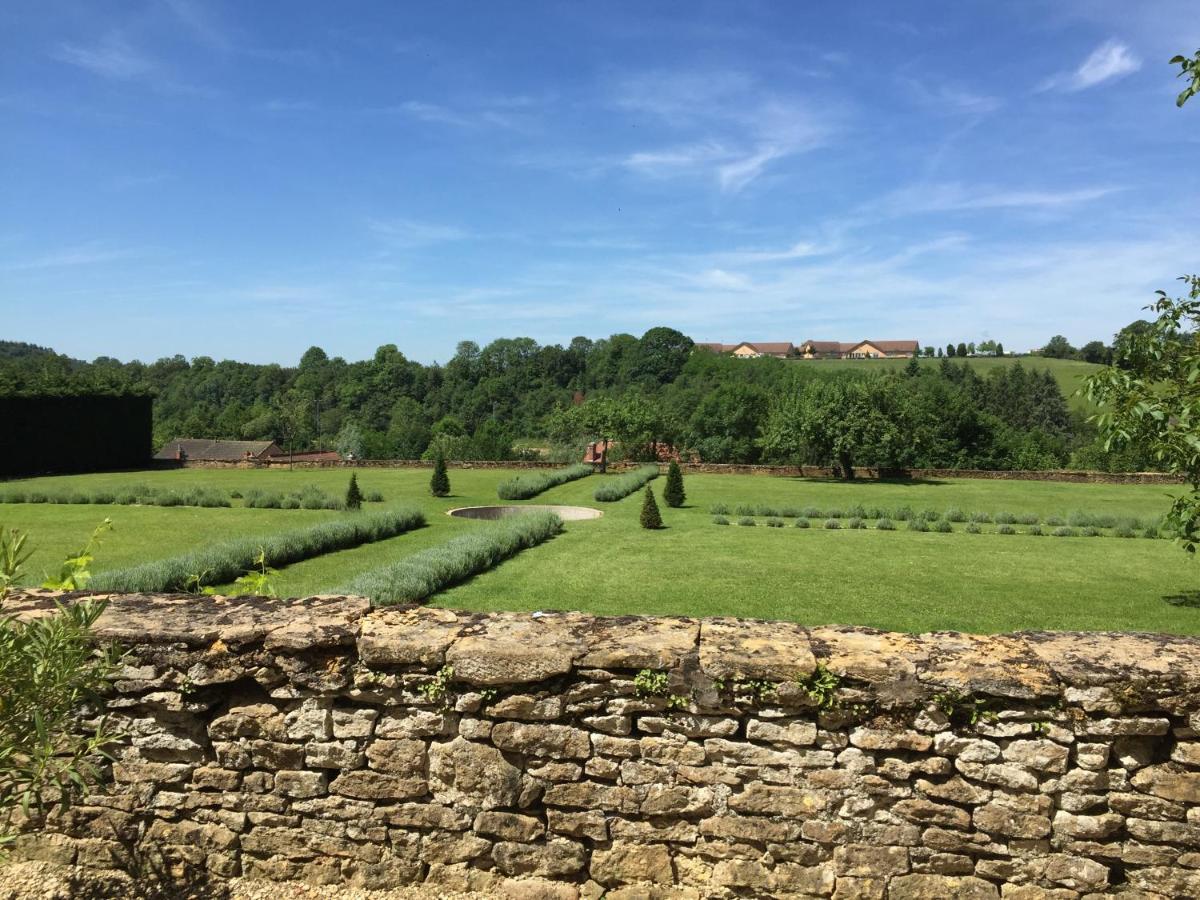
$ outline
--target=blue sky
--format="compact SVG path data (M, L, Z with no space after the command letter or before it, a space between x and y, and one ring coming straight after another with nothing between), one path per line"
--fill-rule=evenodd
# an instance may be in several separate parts
M0 7L0 337L37 342L83 358L182 355L293 363L310 344L354 360L389 342L419 361L447 360L458 340L527 335L545 343L671 324L700 341L913 338L932 344L993 338L1023 350L1060 331L1076 342L1108 337L1178 275L1200 269L1200 100L1178 111L1171 56L1200 46L1195 0L869 3L544 3L86 2L16 1Z

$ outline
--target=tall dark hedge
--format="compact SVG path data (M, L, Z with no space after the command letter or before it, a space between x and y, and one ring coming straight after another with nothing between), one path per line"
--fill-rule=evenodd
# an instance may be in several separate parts
M666 481L663 492L664 499L668 506L674 508L682 507L686 499L682 473L680 467L676 461L672 460L668 469Z
M96 394L68 396L3 396L0 401L0 476L87 472L146 467L152 454L152 400L149 396L131 395L108 396Z
M643 506L640 515L640 525L645 529L659 529L663 527L661 516L651 487L647 485L644 494Z
M432 495L436 497L444 497L449 495L450 491L450 484L444 455L439 453L435 460L434 470L431 478L430 487Z

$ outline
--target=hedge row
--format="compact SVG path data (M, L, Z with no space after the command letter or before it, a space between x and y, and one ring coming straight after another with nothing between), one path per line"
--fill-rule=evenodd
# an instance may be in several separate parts
M1140 519L1136 517L1075 511L1066 516L1053 515L974 512L969 512L953 507L944 511L929 509L915 510L908 505L892 509L857 504L844 508L819 508L811 506L776 506L768 504L738 504L731 508L725 504L719 503L709 507L713 515L728 515L788 518L829 519L855 518L870 519L890 518L899 521L920 521L935 522L940 520L962 523L1011 525L1015 524L1030 525L1044 524L1054 527L1125 529L1135 530L1160 526L1157 518Z
M1059 526L1050 531L1044 530L1040 524L1033 523L1024 531L1019 531L1010 524L998 524L993 533L1007 535L1019 534L1038 535L1049 534L1056 537L1102 537L1106 534L1094 526L1086 526L1079 529L1069 526ZM945 518L930 520L920 517L907 519L907 530L921 532L957 533L951 521ZM1113 527L1111 537L1124 538L1169 538L1173 536L1170 532L1152 523L1139 531L1125 526ZM840 516L826 519L819 527L830 530L849 529L867 529L872 527L865 518L855 516L844 519ZM891 531L897 528L891 519L884 517L878 519L873 527L877 530ZM985 533L977 521L969 521L962 530L966 533L977 534ZM754 516L740 516L735 524L752 528L758 524ZM809 518L803 515L795 518L794 527L805 529L813 527ZM725 514L717 513L712 516L713 525L730 525L731 521ZM769 527L784 527L786 523L779 517L772 516L767 518L764 524Z
M259 538L240 538L215 544L177 556L129 567L96 574L88 586L94 590L154 592L176 591L232 582L251 568L261 548L265 553L267 564L275 567L393 537L425 525L425 515L414 509L401 508L382 512L357 515Z
M540 511L511 517L454 538L441 545L423 550L383 567L364 573L335 592L368 597L377 606L422 602L439 591L487 570L522 551L545 541L561 532L562 520L552 512Z
M588 476L593 473L593 466L586 464L576 464L565 468L543 472L533 472L520 474L499 483L497 490L498 498L506 500L522 500L531 498L553 487Z
M594 500L601 502L611 502L620 500L640 489L651 480L659 476L659 470L657 465L645 465L631 472L617 476L607 476L594 492Z
M230 499L222 493L208 487L197 487L180 492L155 488L140 484L115 489L94 489L86 491L74 488L69 488L53 491L19 485L0 489L0 503L101 504L163 506L231 507Z

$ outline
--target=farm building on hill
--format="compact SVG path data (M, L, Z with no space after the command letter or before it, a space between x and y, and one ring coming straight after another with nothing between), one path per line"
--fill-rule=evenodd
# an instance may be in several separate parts
M233 462L257 460L264 461L270 458L286 456L285 451L272 441L242 441L178 438L165 445L155 456L155 460L170 460L181 461L188 460Z
M761 357L817 359L849 359L910 358L919 354L919 342L915 340L866 340L855 342L821 341L808 340L797 346L789 342L744 342L733 344L711 343L697 343L696 346L718 353L725 353L740 358L756 358Z
M919 352L919 342L915 340L865 340L853 343L808 340L799 346L799 355L806 359L827 358L850 359L907 358L916 356Z

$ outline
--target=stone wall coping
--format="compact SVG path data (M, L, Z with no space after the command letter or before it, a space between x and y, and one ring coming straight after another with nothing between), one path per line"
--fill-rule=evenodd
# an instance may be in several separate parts
M814 626L746 619L639 616L603 617L577 612L513 612L481 613L422 607L371 608L366 598L325 595L291 599L186 595L56 593L34 588L9 597L2 612L27 620L88 596L104 597L109 604L95 626L96 637L128 646L175 645L225 658L252 657L257 649L278 657L353 649L367 668L453 668L453 680L479 686L531 684L586 669L668 671L687 678L765 680L777 683L803 681L821 667L876 694L881 701L912 702L943 691L1041 702L1069 691L1108 685L1153 686L1156 693L1200 695L1200 637L1148 633L1035 631L990 635L938 632L914 635L847 626Z

